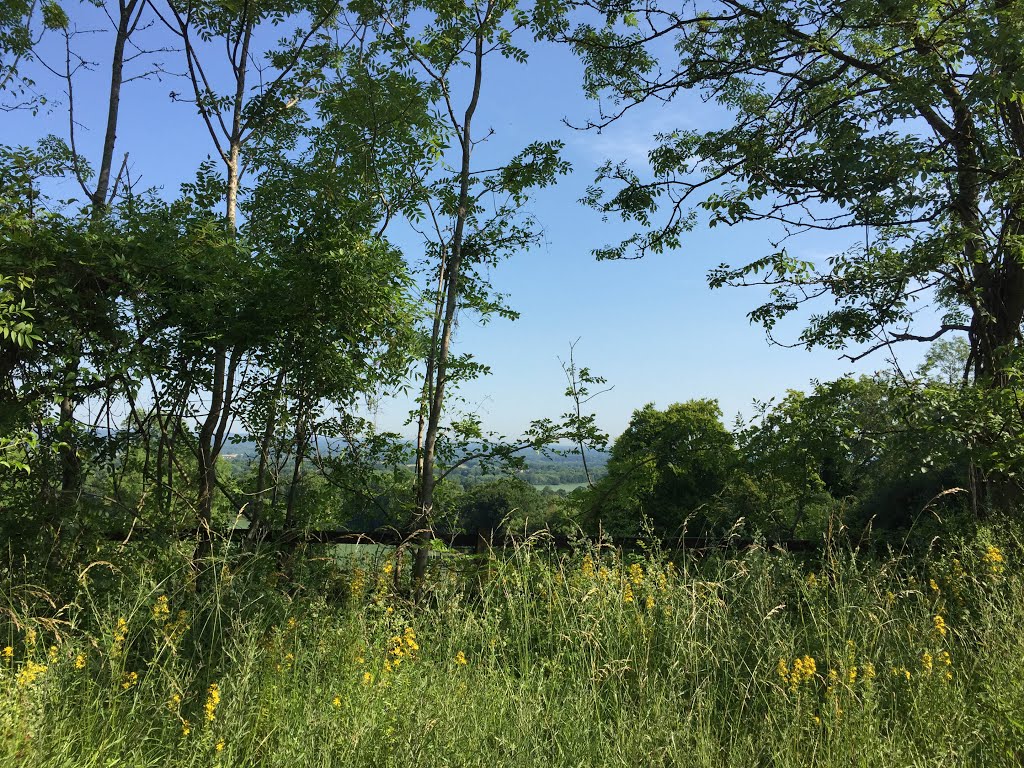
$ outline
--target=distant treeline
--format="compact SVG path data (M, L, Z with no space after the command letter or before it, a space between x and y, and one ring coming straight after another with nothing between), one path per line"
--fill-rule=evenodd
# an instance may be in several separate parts
M519 479L533 486L585 485L588 481L587 469L590 473L590 480L595 481L605 476L608 457L606 452L587 450L585 466L582 455L567 453L567 447L557 446L555 452L543 453L530 449L523 457L525 467L512 470ZM495 479L496 471L475 460L453 470L449 477L466 487L488 482Z

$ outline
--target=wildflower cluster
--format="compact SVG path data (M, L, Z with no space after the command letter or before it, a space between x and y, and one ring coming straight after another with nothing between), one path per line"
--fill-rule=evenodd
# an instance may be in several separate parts
M921 655L921 666L923 674L929 676L938 670L941 670L943 680L947 682L952 681L952 660L951 655L948 650L943 650L934 655L928 650L924 650Z
M991 574L997 576L1002 574L1004 570L1004 556L999 548L990 544L987 547L985 552L982 557L982 561L986 564Z
M38 678L45 674L48 668L47 665L41 664L29 659L19 671L16 677L16 683L18 687L28 687L35 683Z
M172 649L176 649L180 640L190 628L188 611L180 610L171 619L171 610L168 597L161 594L156 600L151 610L153 620L159 626L164 638Z
M366 586L366 575L364 569L356 567L353 571L352 577L350 583L350 593L353 599L358 599L363 596Z
M111 655L115 657L121 655L128 631L128 623L124 617L119 617L113 635L113 643L111 649Z
M812 679L817 671L815 659L807 654L803 656L795 658L791 667L784 658L780 658L777 667L777 672L780 677L790 688L795 693L803 683Z
M415 630L411 627L406 627L402 635L396 635L390 638L388 645L387 657L384 663L384 671L388 672L398 668L404 659L412 660L421 647L417 642Z
M207 722L212 722L216 720L216 711L221 699L219 688L217 683L211 683L208 689L207 698L204 706L205 718Z
M581 574L585 580L591 580L595 574L595 570L594 561L590 554L587 554L583 559L581 566Z
M152 609L152 615L154 619L159 622L164 622L168 620L170 615L169 601L166 595L161 595L156 600Z

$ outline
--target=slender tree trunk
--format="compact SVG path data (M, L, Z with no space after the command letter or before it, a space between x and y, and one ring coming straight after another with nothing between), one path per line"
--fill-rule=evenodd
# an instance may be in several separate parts
M65 392L59 408L58 433L61 444L59 452L61 469L61 505L64 514L70 514L79 499L81 486L81 462L77 448L78 441L74 430L75 392L80 362L76 355L70 362L65 377L65 383L70 385ZM75 355L80 348L77 343L72 343L72 351Z
M121 93L123 81L124 56L125 48L130 36L138 25L146 0L120 0L118 21L112 60L108 104L108 114L100 165L97 174L96 187L92 196L92 213L95 218L102 217L105 213L109 200L113 159L115 148Z
M255 534L258 526L262 524L264 508L264 499L267 488L267 477L270 464L270 453L276 432L278 403L286 372L282 369L277 372L272 400L268 408L264 429L259 448L259 460L256 481L256 486L251 507L252 511L250 515L251 530Z
M209 411L202 425L199 436L199 495L197 509L199 529L199 541L195 555L196 564L200 564L212 554L212 514L216 476L216 453L214 443L214 438L225 400L225 388L227 361L227 351L220 341L214 348L214 362L213 379L210 392L211 399Z
M470 203L469 190L471 175L470 161L473 147L472 124L478 104L481 88L484 52L484 28L488 20L486 15L479 25L476 33L473 56L474 77L472 94L464 115L460 134L461 160L459 175L459 192L455 226L450 247L450 255L444 277L445 291L441 336L436 347L432 347L427 367L433 374L429 379L431 386L422 459L422 469L419 476L417 499L417 525L428 532L420 534L412 572L414 592L419 596L423 589L429 553L429 528L432 523L435 481L435 453L444 401L451 341L460 296L459 287L466 223Z
M284 527L286 536L293 536L296 525L296 508L302 475L302 466L305 455L307 436L306 412L307 405L300 394L297 405L296 431L295 435L296 451L294 459L292 475L286 506Z
M107 115L102 153L97 172L96 187L89 195L92 206L90 214L94 223L100 221L106 214L118 123L123 76L125 48L130 37L138 25L146 0L120 0L112 57ZM78 501L81 494L82 478L82 466L78 451L78 441L74 431L74 412L77 406L77 388L82 352L82 340L76 337L69 342L69 362L58 420L62 444L60 450L61 472L61 496L64 515L68 514ZM72 74L70 69L67 73L69 100L71 110ZM71 115L72 139L74 134L74 118L72 110ZM79 178L84 187L86 179ZM76 166L81 158L76 157Z

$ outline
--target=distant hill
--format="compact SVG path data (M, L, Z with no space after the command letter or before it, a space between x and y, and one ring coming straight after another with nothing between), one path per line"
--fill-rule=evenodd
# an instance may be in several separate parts
M515 473L525 481L536 486L555 486L566 489L587 483L587 478L582 456L569 452L576 448L571 445L554 445L548 455L532 449L520 453L526 464L526 468ZM472 460L454 470L450 476L464 485L469 485L493 479L498 469L484 467L478 460ZM257 453L255 443L247 440L225 446L222 458L234 465L243 465L253 460ZM605 475L608 453L600 451L588 450L586 454L587 464L594 479ZM322 449L339 446L337 441L324 441ZM392 467L380 467L387 470Z

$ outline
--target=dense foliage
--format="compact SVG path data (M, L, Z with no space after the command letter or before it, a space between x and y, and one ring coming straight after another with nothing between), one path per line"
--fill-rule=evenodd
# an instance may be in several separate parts
M680 4L493 0L128 0L64 6L52 0L0 4L0 111L48 109L47 134L22 147L0 142L0 718L0 760L13 765L638 765L1006 765L1024 760L1021 544L1015 532L1024 500L1024 165L1024 11L1010 2L734 0ZM607 162L584 201L637 225L625 242L598 250L599 258L626 258L677 247L703 214L711 226L769 221L779 238L766 256L711 271L711 286L761 284L767 299L749 315L773 334L782 318L816 304L798 343L843 351L851 361L901 341L932 343L920 369L844 377L780 394L727 425L715 396L638 409L617 440L601 432L594 409L609 383L568 354L564 414L532 421L518 438L493 434L457 388L489 372L457 339L459 322L518 317L492 279L499 264L541 241L543 228L528 212L533 194L571 171L560 142L531 136L505 157L480 153L495 68L513 71L545 44L567 44L583 59L585 91L602 102L591 129L629 118L632 108L694 90L724 107L724 126L660 133L646 170ZM182 126L198 125L207 154L178 189L144 189L118 138L135 82L171 74ZM408 437L379 431L367 414L385 396L409 397ZM790 238L814 232L842 238L833 256L801 261L786 250ZM82 83L96 55L104 60L99 111L84 110ZM396 547L311 544L345 534L387 537ZM476 556L446 546L457 533L478 534Z
M303 595L290 599L265 589L274 565L263 560L220 564L216 592L195 593L187 552L143 569L114 572L101 563L82 575L73 604L50 607L36 588L15 585L4 591L0 624L0 758L7 764L62 767L109 759L128 766L452 765L634 766L655 761L677 766L770 765L774 766L925 765L1001 768L1019 763L1022 739L1024 604L1017 548L991 539L920 559L865 557L838 545L806 561L761 549L700 559L655 553L623 561L613 550L587 548L561 557L536 544L503 554L476 571L463 557L435 557L430 575L436 591L429 605L414 606L394 593L392 559L332 558Z

